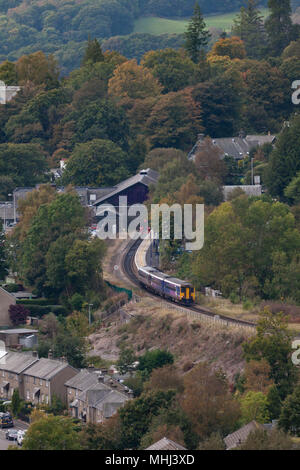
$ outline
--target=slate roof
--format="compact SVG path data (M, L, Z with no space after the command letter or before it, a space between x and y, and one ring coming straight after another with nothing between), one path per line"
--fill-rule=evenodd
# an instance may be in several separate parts
M80 390L81 391L87 390L90 387L98 383L98 378L96 374L92 373L85 369L83 369L76 375L70 379L65 383L65 386Z
M244 442L245 442L251 432L255 431L259 429L264 429L263 425L260 424L255 421L251 421L251 422L244 426L239 429L233 433L224 438L224 442L226 446L226 450L230 450L237 447L238 446Z
M152 184L156 184L158 180L159 175L156 171L149 169L141 170L138 174L131 177L123 181L114 187L111 192L109 192L94 202L95 207L100 204L105 200L117 194L138 183L143 184L148 187Z
M26 374L31 376L48 380L55 376L60 371L67 367L71 367L68 363L56 360L41 358L38 362L28 369L26 370Z
M0 333L3 334L9 335L16 334L38 334L38 332L37 330L22 328L19 329L15 328L17 329L12 329L0 330Z
M274 143L277 138L273 135L265 135L261 136L257 135L249 135L245 137L220 138L212 139L213 144L219 147L223 153L222 157L224 158L226 155L239 159L244 158L254 148L262 145L266 143ZM201 148L201 146L204 140L204 136L202 134L191 151L188 156L189 159L194 159L196 154Z
M28 353L24 353L8 352L1 361L0 366L0 370L3 370L14 373L19 374L24 371L38 361L38 358L35 357Z
M165 437L153 444L144 450L186 450L186 448L179 444Z

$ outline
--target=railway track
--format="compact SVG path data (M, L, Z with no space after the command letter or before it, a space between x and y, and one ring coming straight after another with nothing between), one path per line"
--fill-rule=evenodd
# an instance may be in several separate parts
M141 286L137 277L135 266L135 255L142 241L139 239L134 241L130 242L128 249L125 254L122 260L122 269L127 278L136 286L140 289L146 292L148 296L161 299L164 302L178 306L170 300L166 299L147 290ZM220 320L228 324L228 325L232 325L256 329L256 324L251 322L236 319L222 315L218 315L205 309L204 309L197 305L187 306L180 304L180 308L184 310L191 311L200 315L216 320Z

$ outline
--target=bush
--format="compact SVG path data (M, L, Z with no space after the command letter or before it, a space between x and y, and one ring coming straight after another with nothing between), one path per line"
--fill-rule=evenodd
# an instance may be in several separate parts
M67 316L69 312L68 313L68 309L60 305L49 305L45 306L41 305L25 305L21 304L20 306L27 307L29 312L29 315L38 317L40 318L49 313L53 313L57 316L61 315L63 316Z
M244 300L243 303L243 309L245 310L249 310L253 308L253 303L249 300Z
M20 325L26 323L26 320L30 312L24 306L20 305L10 305L9 310L9 316L11 321L14 326Z
M15 284L9 284L4 287L4 288L7 292L12 293L18 292L20 290L19 285Z
M47 306L51 305L55 305L56 301L55 299L44 299L40 298L42 299L21 299L17 300L17 304L21 304L26 306L30 305Z
M235 293L234 292L230 294L229 299L230 300L232 304L237 304L241 301L240 300L239 296Z
M275 314L281 312L290 317L290 322L296 323L300 322L300 307L292 304L287 304L280 302L269 301L265 301L261 303L261 308L263 309L267 306L273 314Z

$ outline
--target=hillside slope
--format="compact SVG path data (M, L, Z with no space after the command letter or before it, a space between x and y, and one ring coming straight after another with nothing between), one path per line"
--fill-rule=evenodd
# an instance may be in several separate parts
M196 318L190 317L171 306L167 308L158 300L154 300L150 298L144 298L141 302L128 304L123 310L134 317L126 323L121 319L119 314L110 317L105 320L102 328L89 337L92 348L90 355L98 355L102 358L112 361L117 361L121 346L131 346L139 356L147 350L154 348L166 348L175 356L175 362L183 374L196 363L203 361L209 362L214 370L221 368L227 373L228 379L233 380L234 376L243 369L244 365L242 354L242 343L252 334L249 330L233 327L223 327L213 323L200 321Z

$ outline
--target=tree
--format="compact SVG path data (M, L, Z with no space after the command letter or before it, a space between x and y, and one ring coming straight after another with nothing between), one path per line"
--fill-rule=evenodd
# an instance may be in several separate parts
M286 188L285 187L284 193L285 197L286 197L292 200L294 204L299 204L300 202L300 171L292 180Z
M291 359L291 342L292 338L291 334L288 330L288 321L286 316L282 313L275 314L271 313L269 309L265 308L261 314L257 327L257 335L249 342L245 343L244 348L245 357L247 361L252 359L257 360L265 359L270 366L270 377L274 382L277 388L281 400L291 393L295 384L297 379L296 370Z
M152 72L154 76L158 79L160 84L164 87L164 92L166 93L182 89L192 84L195 80L196 68L195 64L181 51L177 51L173 49L163 49L165 50L152 51L148 52L143 58L141 63L145 67L149 68Z
M122 449L131 448L135 449L139 447L142 438L148 430L154 416L158 415L163 409L170 407L171 404L174 397L174 391L169 391L167 392L160 391L156 392L152 392L144 393L139 397L134 400L129 401L118 411L121 421Z
M209 32L206 28L206 24L203 17L200 7L196 2L193 15L188 25L185 35L186 42L185 43L185 48L189 56L194 63L198 63L200 59L203 54L211 36Z
M19 390L18 389L14 389L11 401L11 409L13 416L18 417L19 414L21 410L22 405L22 401L19 394Z
M258 4L258 0L248 0L247 5L241 8L240 12L234 20L234 25L232 29L234 35L239 36L244 43L248 58L258 59L262 57L264 50L265 35L264 30L264 20L257 6Z
M278 425L283 431L288 432L296 436L300 436L300 386L298 385L294 390L292 394L288 395L283 403L279 420Z
M269 364L266 360L262 360L258 361L251 360L246 364L245 369L245 390L248 391L260 392L264 394L269 391L273 384L272 380L270 379L271 369Z
M209 55L212 56L223 56L228 57L231 59L244 59L246 56L246 52L244 42L238 37L234 36L232 37L223 39L221 38L215 43Z
M46 415L31 424L24 438L23 445L23 450L80 450L79 436L74 423L71 418L59 416Z
M96 38L92 39L89 36L87 45L82 62L83 65L92 64L104 61L104 56L100 45Z
M231 137L240 130L239 123L241 116L241 100L242 82L236 83L236 79L229 73L223 73L222 76L217 76L209 80L195 86L192 93L193 99L200 105L202 122L206 134L212 138L216 138Z
M183 389L183 381L178 372L175 366L171 364L172 365L165 365L159 368L153 369L148 382L146 382L145 386L145 390L152 390L156 391L161 390L165 391L170 390L174 390L178 393L182 393Z
M137 64L137 62L134 58L133 60L123 63L117 67L114 71L113 77L109 81L109 95L119 100L122 99L143 99L150 97L158 96L161 92L162 88L158 81L147 68Z
M32 143L24 144L17 144L9 143L7 144L0 144L0 176L9 176L11 179L11 183L8 187L8 192L12 192L17 187L29 187L46 180L45 173L47 168L47 164L44 152L40 145Z
M56 195L55 199L48 204L41 205L32 219L26 238L17 249L19 261L19 272L27 284L35 288L40 294L47 291L48 274L52 280L54 275L52 267L56 273L62 265L62 260L56 258L55 261L60 261L59 267L52 266L51 261L54 257L47 254L51 249L53 243L58 244L64 237L65 243L64 250L71 248L77 236L83 238L88 236L83 231L86 222L84 209L80 203L78 196L71 192ZM68 287L64 283L54 286L50 283L47 293L59 295L63 285L68 293Z
M269 432L263 429L258 429L255 431L251 432L247 439L242 445L238 447L238 450L246 451L253 450L262 450L266 451L277 450L291 450L294 448L294 444L290 436L286 434L282 431L277 429L274 429Z
M281 134L279 135L276 147L271 154L266 176L266 184L272 196L283 198L285 189L300 170L300 159L299 155L300 143L300 116L295 116L291 122L289 127L285 127Z
M126 154L120 147L109 140L98 139L94 139L88 142L76 145L74 150L68 162L63 176L63 180L65 184L71 183L75 185L84 186L112 186L128 176L128 172L126 166L128 160Z
M206 137L198 150L195 155L195 164L196 170L201 178L201 179L205 180L217 180L221 182L223 181L226 172L226 168L224 163L221 158L222 156L222 152L220 148L216 146L210 138Z
M162 367L167 364L173 364L174 360L173 355L169 352L165 350L155 349L156 350L147 351L144 355L139 357L139 361L138 370L142 372L145 377L149 377L153 369Z
M270 10L270 15L267 19L265 23L266 30L268 35L269 47L270 56L271 54L275 57L279 56L282 52L289 44L292 39L294 39L292 35L293 33L293 28L291 16L292 11L291 6L291 0L268 0L268 6Z
M118 369L120 370L121 374L126 374L128 371L132 371L132 364L135 362L136 358L133 348L129 348L123 347L120 352L119 358L117 364Z
M5 235L3 229L2 221L0 221L0 280L5 280L5 278L8 273L8 269L7 256L5 242L6 242Z
M23 305L10 305L9 310L9 316L11 321L14 326L21 325L25 324L27 318L30 313Z
M213 432L218 432L223 436L232 432L240 415L240 407L238 401L236 401L229 391L228 383L222 371L213 372L206 363L200 363L184 376L185 391L181 398L181 405L191 422L193 429L201 440L208 438Z
M152 107L151 113L146 123L146 132L150 139L151 146L154 147L176 148L181 150L190 149L196 140L197 134L203 130L201 119L201 108L199 104L195 102L192 95L192 91L189 87L178 92L171 92L162 96L160 100Z
M17 80L16 67L14 63L7 60L0 64L0 80L5 82L5 84L10 86L14 86L17 84Z
M46 56L42 51L38 51L31 54L20 57L16 63L16 68L18 80L20 84L30 81L37 85L46 85L47 89L56 88L58 85L59 72L58 68L57 63L53 55Z
M248 424L250 422L254 420L258 422L263 424L269 422L268 405L268 401L267 397L262 392L248 391L240 400L241 404L242 420L244 424Z
M226 447L223 440L221 435L218 433L213 433L210 437L202 441L199 445L198 450L205 451L210 451L212 450L217 451L221 451L226 449Z

